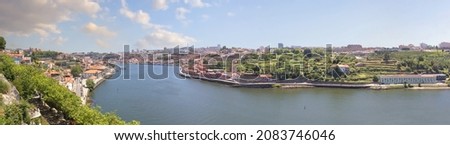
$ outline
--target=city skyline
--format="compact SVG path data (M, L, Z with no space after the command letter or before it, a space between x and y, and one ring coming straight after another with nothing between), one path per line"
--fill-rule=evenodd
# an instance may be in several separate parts
M216 46L220 44L224 46L235 46L253 48L270 45L274 47L280 42L287 46L295 45L306 46L324 46L329 43L335 46L346 46L350 44L359 44L370 47L394 47L411 44L418 46L422 42L432 45L450 41L450 20L444 18L450 16L450 10L446 9L450 1L435 1L431 2L423 0L409 1L405 0L389 1L385 0L377 1L358 1L354 0L330 1L321 0L315 1L274 1L264 0L260 1L204 0L151 0L145 1L115 0L88 0L76 1L58 0L38 1L18 0L5 2L0 7L0 34L6 38L8 48L23 48L34 47L67 52L93 51L106 52L116 52L121 50L124 44L130 44L132 48L143 49L160 49L164 47L185 46Z

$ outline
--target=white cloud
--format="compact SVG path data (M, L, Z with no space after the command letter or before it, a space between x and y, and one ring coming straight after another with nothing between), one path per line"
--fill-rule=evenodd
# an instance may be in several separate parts
M134 12L128 8L126 0L121 0L122 7L119 12L124 16L137 23L141 24L144 28L148 28L154 31L143 38L137 41L136 44L139 48L157 48L170 47L178 45L182 45L196 42L194 38L178 33L169 31L166 26L155 24L150 21L150 15L147 13L141 10ZM177 18L187 20L185 14L189 12L189 10L182 8L184 9L177 9ZM97 44L102 44L100 40Z
M167 10L168 8L168 0L153 0L153 8L157 10Z
M117 33L110 30L105 26L100 26L94 23L90 22L83 27L83 31L89 34L95 35L96 41L95 41L98 46L103 48L107 48L109 47L108 43L104 42L107 40L110 40L108 39L114 37L118 34Z
M176 19L183 23L184 24L188 24L189 22L189 21L186 16L187 13L190 13L190 10L187 9L182 7L178 7L180 8L177 8L175 14L176 12Z
M115 21L117 17L118 16L111 15L111 10L107 7L103 7L101 12L98 14L98 18L100 19L111 23Z
M141 10L139 10L136 12L130 11L125 0L121 0L122 8L121 6L120 12L121 14L135 22L142 25L145 28L160 27L157 25L155 25L150 22L151 19L149 14Z
M231 12L229 12L226 14L228 17L232 17L235 16L235 13Z
M206 14L202 14L201 17L203 21L205 21L209 19L210 17L210 16Z
M93 34L104 37L113 37L117 35L115 32L109 30L107 27L103 26L99 26L94 23L90 22L84 26L83 30L88 33Z
M65 43L68 39L66 38L61 37L63 36L60 36L56 37L53 41L55 44L60 46Z
M194 43L196 41L194 38L186 36L182 34L168 31L164 29L158 29L141 39L137 42L137 46L140 48L156 48L171 47L179 45L183 45L190 44Z
M153 0L153 1L152 5L153 9L158 10L167 10L169 8L169 4L172 3L176 3L180 2L180 0ZM184 1L184 4L189 5L192 7L201 8L206 7L210 7L211 5L211 4L203 2L202 0L182 0L183 3Z
M207 7L212 6L208 3L206 3L201 0L184 0L184 3L187 4L192 5L190 6L200 8L204 7Z
M96 13L100 11L101 9L100 4L99 6L98 2L90 0L55 0L63 6L73 11L80 11L90 15L93 17L96 17ZM48 0L44 0L42 1L46 1Z
M101 9L100 5L96 1L90 0L11 0L6 2L1 2L0 7L0 33L12 34L15 35L26 36L34 34L37 34L43 37L47 37L51 34L56 34L61 33L57 25L61 22L66 21L71 19L74 14L82 13L94 17Z
M96 43L99 47L105 48L109 48L111 46L103 40L99 39L98 40L97 38Z

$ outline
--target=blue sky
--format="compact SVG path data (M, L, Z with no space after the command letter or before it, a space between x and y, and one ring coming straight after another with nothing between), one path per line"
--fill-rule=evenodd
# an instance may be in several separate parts
M274 46L281 41L287 46L293 45L306 46L323 46L330 43L336 46L344 46L348 44L361 44L365 46L380 46L391 47L403 44L418 44L422 42L437 46L440 42L450 41L450 12L448 8L450 1L446 0L427 1L423 0L292 0L122 0L0 0L0 34L7 39L9 48L22 48L35 47L67 52L93 51L106 52L114 52L121 51L123 44L130 44L132 48L147 49L159 49L165 47L192 45L197 47L222 45L231 46L253 48L270 45Z

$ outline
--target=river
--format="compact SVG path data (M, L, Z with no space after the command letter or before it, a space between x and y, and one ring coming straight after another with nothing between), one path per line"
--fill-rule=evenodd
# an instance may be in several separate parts
M355 125L390 125L429 124L450 125L450 90L385 90L381 91L361 89L306 88L298 89L266 89L244 88L234 88L226 85L193 79L180 79L176 77L173 66L164 66L156 65L150 69L160 74L164 68L169 70L169 77L165 79L154 79L145 74L145 79L138 79L140 73L138 65L131 65L125 71L129 72L130 79L123 79L124 72L118 74L119 78L107 80L96 88L92 96L94 105L99 105L104 112L114 112L127 121L132 120L137 120L146 125L194 125L198 124L217 125L277 125L281 124L294 125L344 125L348 124ZM146 73L149 66L145 65L144 69Z

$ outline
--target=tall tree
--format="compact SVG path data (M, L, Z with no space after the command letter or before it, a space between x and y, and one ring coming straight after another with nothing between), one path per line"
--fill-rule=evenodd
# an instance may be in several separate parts
M88 79L86 82L86 88L90 89L89 90L89 91L93 91L95 86L95 82L91 79Z
M385 54L384 52L383 59L383 60L386 64L390 62L388 61L392 58L390 58L390 54L391 53L387 52Z
M6 46L6 39L5 41L4 37L0 36L0 51L5 50Z
M82 72L83 71L80 65L77 64L77 65L71 67L71 74L75 77L80 77L80 75Z

